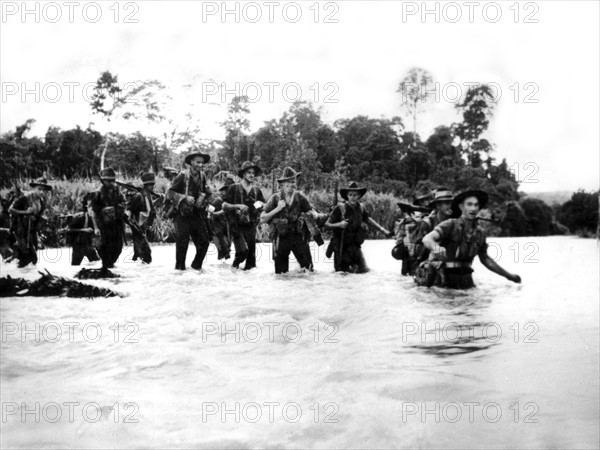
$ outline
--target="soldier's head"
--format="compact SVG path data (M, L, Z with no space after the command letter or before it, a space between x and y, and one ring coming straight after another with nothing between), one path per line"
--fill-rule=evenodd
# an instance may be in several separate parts
M203 153L199 151L195 151L186 156L184 162L190 166L190 171L194 174L198 174L202 171L203 165L208 163L210 160L210 155Z
M117 185L115 183L116 181L116 175L115 171L111 168L105 168L100 171L100 179L103 186L107 188L113 188Z
M141 180L143 184L144 189L148 191L152 191L154 189L155 183L155 178L154 173L150 172L146 173L141 174Z
M452 202L452 217L462 217L469 220L473 220L476 219L480 209L485 208L488 201L488 194L479 190L468 190L456 196Z
M281 178L277 180L282 191L288 196L292 194L296 188L297 184L297 179L300 174L290 167L286 167L283 172L283 174Z
M360 198L364 196L367 190L368 189L364 188L359 187L358 183L354 182L350 182L348 187L340 189L340 196L345 200L351 205L353 206L357 204Z
M36 193L39 197L47 198L48 194L52 191L52 186L50 186L47 182L46 178L42 177L41 177L30 183L30 186L34 188Z
M480 209L479 200L476 196L471 196L464 199L459 205L459 207L462 213L462 217L472 220L476 218L478 213Z
M249 161L243 163L241 168L238 172L238 176L244 180L248 183L254 183L256 176L260 175L262 171L261 171L260 167L254 164Z
M452 206L451 208L453 197L452 192L446 188L439 188L435 191L434 198L430 203L429 206L434 209L444 217L450 217L452 213Z

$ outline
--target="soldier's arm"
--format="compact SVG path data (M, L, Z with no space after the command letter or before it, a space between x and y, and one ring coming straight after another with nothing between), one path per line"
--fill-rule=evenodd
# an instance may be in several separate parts
M18 199L13 203L9 209L9 214L14 215L28 215L32 214L34 208L30 207L25 208L26 204L26 201L24 196Z
M267 203L263 212L260 217L262 223L266 223L270 221L275 215L285 208L285 202L282 198L275 206L275 198L276 197L272 196Z
M478 256L481 262L487 269L516 283L521 283L521 279L519 275L510 273L503 268L492 259L487 253L487 247L481 250Z
M333 229L338 228L345 229L348 225L348 220L342 220L341 209L338 204L334 208L330 215L325 224L325 229Z
M223 200L223 210L228 212L232 212L236 210L246 210L249 208L243 204L239 204L235 203L235 192L237 189L237 185L232 185L228 188Z
M179 205L180 202L185 199L190 205L194 205L195 199L191 196L187 196L183 193L185 188L185 173L182 172L176 176L168 190L167 189L166 198L171 201L176 205Z
M435 259L445 259L446 255L446 249L439 244L441 237L439 230L435 229L423 237L422 241L425 247L430 250Z

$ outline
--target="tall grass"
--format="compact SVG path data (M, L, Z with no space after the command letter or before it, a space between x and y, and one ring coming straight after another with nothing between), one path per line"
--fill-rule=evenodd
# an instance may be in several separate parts
M51 247L65 245L58 233L59 229L67 224L61 217L81 211L82 198L86 193L96 191L100 188L100 182L87 180L52 180L48 182L53 186L53 190L48 199L47 208L44 215L47 219L42 227L42 232L44 245ZM396 202L400 200L388 193L378 193L368 192L360 201L374 220L389 229L393 229L393 222L398 213ZM156 201L157 218L149 231L150 242L174 242L174 228L172 220L164 218L165 212L161 201ZM328 213L334 199L332 189L316 189L306 194L313 208L322 213ZM267 200L273 193L270 179L261 176L257 182ZM166 194L171 182L167 178L157 177L154 191L160 194ZM262 242L267 241L267 225L260 224L257 238ZM374 230L369 230L368 238L376 239L384 237ZM141 186L139 179L125 179L120 181L137 186ZM211 187L215 196L219 195L218 190L222 183L218 183ZM27 183L20 183L19 188L23 191L32 190ZM0 193L4 198L7 194L9 189L2 189ZM125 194L132 193L120 188ZM327 238L329 233L324 233Z

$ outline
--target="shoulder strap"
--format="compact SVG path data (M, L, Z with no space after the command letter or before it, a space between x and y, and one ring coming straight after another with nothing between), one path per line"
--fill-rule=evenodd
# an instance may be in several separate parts
M346 207L345 203L341 203L338 205L340 208L341 214L341 218L343 221L345 217Z

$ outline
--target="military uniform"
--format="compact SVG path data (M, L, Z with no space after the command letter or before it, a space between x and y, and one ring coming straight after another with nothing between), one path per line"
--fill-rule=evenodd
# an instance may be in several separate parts
M102 260L103 268L112 268L120 256L123 246L123 242L125 219L125 198L117 186L113 186L103 185L100 190L94 193L92 201L92 208L100 231L101 243L98 249L98 254Z
M38 237L37 230L42 214L45 209L45 201L32 192L21 196L15 200L10 208L23 211L32 206L34 212L30 215L13 215L11 222L11 231L16 240L13 250L13 254L18 260L18 267L24 267L30 263L36 264L38 260L37 254L38 242Z
M155 208L150 193L143 189L131 196L127 204L127 208L130 212L132 237L134 250L133 260L141 259L144 263L148 264L152 262L151 249L147 239L146 232L148 228L152 226L156 216Z
M96 250L92 244L92 234L78 231L87 228L93 228L92 220L86 210L75 215L67 230L67 244L72 247L72 252L71 265L76 266L80 265L84 257L87 257L88 261L93 262L100 260L100 258Z
M306 240L303 232L304 222L301 217L302 214L311 211L312 208L307 199L301 192L295 191L293 195L292 202L279 212L269 221L270 227L269 235L273 243L275 268L275 273L285 273L289 271L289 254L293 253L301 267L312 270L313 266L309 246ZM280 199L284 197L282 193L275 193L270 197L265 206L264 212L268 213L276 209Z
M334 265L335 271L356 271L356 273L363 273L369 271L361 248L366 236L366 231L362 223L367 223L370 217L368 213L360 203L353 207L348 203L336 205L330 215L329 222L333 224L348 220L348 226L344 229L334 228L331 244L334 252Z
M236 268L243 262L246 261L244 270L248 270L252 268L256 267L256 235L258 223L260 222L260 212L255 208L254 204L258 201L265 203L265 199L262 191L253 185L250 190L246 191L241 183L237 183L229 186L223 200L230 204L242 204L248 206L248 213L243 213L237 210L226 213L227 219L229 223L231 236L236 250L235 257L232 266Z
M185 270L186 257L190 236L196 248L196 254L191 265L193 269L200 270L207 252L211 235L206 208L211 192L207 185L206 177L202 171L198 177L193 177L189 172L182 172L175 177L167 193L167 198L176 205L176 211L174 217L176 248L176 270ZM193 205L189 205L186 199L187 195L193 197L197 202ZM204 199L199 202L198 198L204 193Z
M213 236L213 241L218 252L218 259L221 260L230 258L230 254L231 242L229 236L228 225L224 210L223 209L223 199L219 197L214 200L212 204L215 209L211 217L211 225Z
M455 289L467 289L475 286L472 277L472 263L475 256L487 252L487 243L483 228L476 224L473 228L467 220L462 218L449 219L437 225L434 229L440 236L439 245L446 248L446 260L443 262L432 259L421 264L417 272L416 280L419 285L433 285Z

